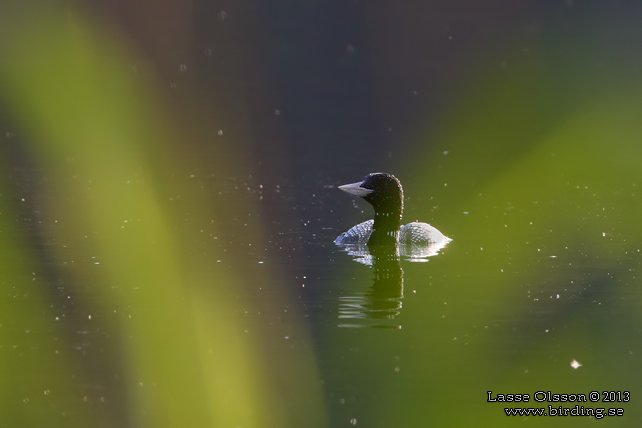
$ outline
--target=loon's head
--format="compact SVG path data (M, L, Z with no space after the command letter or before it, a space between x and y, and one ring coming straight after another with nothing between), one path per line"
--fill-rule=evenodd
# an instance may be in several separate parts
M361 197L367 201L373 206L375 213L373 220L360 223L338 237L334 242L340 245L360 245L366 243L370 249L377 248L387 248L381 255L386 255L391 248L398 248L398 244L427 246L440 245L440 249L451 240L445 236L438 230L426 223L413 222L401 227L401 219L403 208L403 190L399 180L389 173L374 173L366 176L364 180L360 182L339 186L340 189L352 195Z
M373 207L376 214L396 214L401 215L403 208L403 190L401 184L397 178L391 174L383 173L373 173L366 176L364 180L360 182L339 186L340 189L352 195L361 197L370 203Z

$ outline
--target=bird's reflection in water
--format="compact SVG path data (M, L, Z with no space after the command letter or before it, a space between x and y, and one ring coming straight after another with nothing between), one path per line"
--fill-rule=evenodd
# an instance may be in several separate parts
M356 261L372 266L374 275L372 286L367 291L339 297L339 318L343 321L339 327L383 327L394 328L399 327L391 322L401 312L403 293L403 272L400 262L400 257L398 249L393 247L374 247L370 249L366 246L346 248L346 251L354 257ZM372 320L376 322L350 322L346 320Z
M395 318L401 313L403 294L403 270L401 266L401 260L416 261L428 261L428 257L436 255L450 240L425 246L386 246L348 245L343 247L348 254L354 257L355 261L373 267L373 284L367 291L351 293L351 295L339 297L339 327L352 328L370 327L377 328L402 328Z

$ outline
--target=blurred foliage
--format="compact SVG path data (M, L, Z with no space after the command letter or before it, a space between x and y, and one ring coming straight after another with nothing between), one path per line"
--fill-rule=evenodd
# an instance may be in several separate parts
M625 32L617 29L621 15L602 17L600 8L590 6L563 25L543 19L551 28L529 27L528 36L494 45L497 36L487 37L495 52L468 66L469 85L446 93L454 96L394 159L407 195L406 220L429 221L455 240L438 256L423 264L402 263L404 287L394 293L395 329L337 329L335 296L318 289L311 294L319 321L316 350L278 265L265 264L257 275L246 258L269 252L266 221L230 222L261 216L255 197L240 193L218 204L206 188L214 175L248 176L254 171L247 159L276 160L264 169L275 173L289 158L275 142L278 127L263 117L253 118L248 103L275 116L271 100L243 96L260 86L243 78L215 81L209 95L231 91L235 106L201 103L198 85L172 96L160 90L154 69L120 32L102 26L67 2L27 6L19 2L3 2L0 11L0 90L2 106L20 136L2 142L0 194L0 298L1 426L263 427L356 425L361 426L503 426L518 420L503 416L503 405L486 402L487 393L631 391L624 418L598 421L636 426L639 415L640 295L638 281L642 145L639 27L632 13ZM386 53L418 57L405 24L426 27L422 14L373 5L373 36ZM304 266L332 279L337 295L348 296L350 287L368 290L373 280L361 264L339 273L341 261L318 259ZM373 58L375 83L389 112L399 109L397 81L386 79L386 66L404 76L400 63L384 55ZM339 162L350 166L365 149L387 154L389 149L363 143L345 148L341 140L317 166L328 177ZM235 123L230 144L193 144L217 132L221 116ZM432 36L445 63L451 52L439 16L433 13ZM270 78L231 43L222 47L248 62L248 76ZM298 140L292 145L309 159L326 152L323 133L312 151ZM585 418L538 418L538 424L586 426ZM257 278L278 285L268 293L252 293ZM170 35L160 38L173 46L170 65L180 56ZM274 131L253 141L252 127ZM311 232L309 247L328 249L314 240ZM309 122L329 132L315 115ZM569 366L574 358L584 365L576 371ZM402 16L390 24L390 12ZM314 170L305 161L296 168ZM224 250L213 238L225 238Z
M642 230L638 217L642 207L639 189L642 184L642 124L638 118L642 108L642 88L636 76L641 64L626 54L636 43L618 44L616 22L605 25L595 34L587 29L595 16L578 26L587 39L566 38L546 41L525 53L508 42L504 51L520 53L506 58L504 68L482 64L477 79L453 109L443 112L440 129L426 133L437 140L410 161L410 180L404 181L408 194L416 187L432 197L417 198L409 205L409 220L422 215L454 239L441 257L430 260L431 269L405 268L407 285L416 274L414 287L430 294L431 305L413 309L406 301L404 327L411 326L397 345L417 343L415 352L402 352L403 368L426 382L396 381L388 403L387 419L379 426L408 425L424 419L445 426L512 426L518 418L503 416L504 404L486 402L485 392L532 394L536 391L587 393L591 391L624 391L639 395L640 332L642 303L638 276ZM641 413L633 401L626 403L578 403L587 407L624 407L624 418L601 419L600 423L634 426ZM550 426L587 426L587 417L529 418L527 422ZM526 407L572 407L577 403L537 403L532 400ZM400 410L410 407L418 410L400 421ZM584 365L575 372L569 365L575 357ZM426 136L417 136L416 146L425 145ZM599 62L602 57L614 59L609 63ZM444 313L445 320L437 320L437 313Z
M1 352L3 370L1 426L133 426L174 427L223 426L264 427L303 426L303 419L324 425L318 388L312 387L315 371L312 353L302 345L295 360L270 343L270 334L262 335L260 324L249 327L259 339L243 333L249 322L241 324L236 299L242 291L234 291L242 279L241 269L233 267L212 269L218 249L208 240L199 239L175 226L181 212L225 235L219 217L234 210L251 213L256 208L241 201L226 207L211 206L175 177L200 177L233 168L235 153L219 152L214 164L181 164L183 156L171 148L179 133L164 116L161 97L155 95L152 73L143 83L132 70L135 55L115 35L83 16L72 7L40 4L34 7L13 3L3 5L0 76L0 85L4 106L25 142L25 154L41 178L32 198L27 197L22 214L15 211L26 198L8 182L3 183L1 203L3 312L0 327L4 331ZM29 233L16 227L15 221L28 215L39 219L37 238L48 244L40 254L23 244ZM93 349L84 349L82 340L75 354L70 348L84 327L93 338ZM245 227L241 242L258 245L261 225ZM299 399L283 401L284 389L300 389L305 388ZM210 253L210 263L195 263L184 255ZM47 276L66 279L63 284L47 282ZM35 274L45 262L44 280ZM179 197L180 209L171 200ZM5 172L11 164L4 158Z

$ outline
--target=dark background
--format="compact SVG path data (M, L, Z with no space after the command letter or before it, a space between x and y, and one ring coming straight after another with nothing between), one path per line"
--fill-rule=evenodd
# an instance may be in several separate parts
M122 36L141 53L141 62L148 62L164 87L172 109L185 112L184 123L198 126L201 133L177 143L197 146L216 138L216 131L224 129L223 140L247 148L247 161L260 167L266 181L278 170L299 177L309 175L334 176L333 170L354 170L357 177L374 170L398 167L420 146L439 144L438 131L443 122L457 112L458 104L475 89L481 80L495 77L508 78L523 64L558 77L566 85L565 73L573 72L569 64L561 64L567 50L585 49L609 22L618 22L618 28L610 28L610 36L638 43L640 35L635 19L642 12L639 2L564 1L455 1L443 2L275 1L91 2L94 19L121 30ZM612 67L607 51L595 54L593 67ZM556 88L553 81L549 96L557 92L563 105L569 88ZM547 51L544 63L540 51L546 44L555 44L557 49ZM194 102L206 108L194 109Z

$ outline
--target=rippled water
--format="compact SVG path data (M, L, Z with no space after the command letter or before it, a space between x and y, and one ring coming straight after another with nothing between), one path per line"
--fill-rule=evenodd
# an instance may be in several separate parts
M416 264L406 257L385 257L374 263L369 255L357 250L338 247L331 243L346 222L328 213L347 201L328 188L319 195L321 202L308 215L322 217L337 228L313 228L297 238L305 255L301 264L293 264L273 253L273 263L281 264L290 275L305 317L316 338L317 358L330 419L335 426L346 426L349 421L368 426L390 426L431 421L461 421L465 426L481 416L497 423L505 421L505 404L487 403L487 392L532 394L541 390L562 394L624 389L632 393L640 388L630 379L640 358L637 334L638 303L630 293L638 294L636 272L640 266L640 253L636 246L619 248L616 260L601 261L599 245L568 238L568 233L534 228L530 221L520 226L507 216L517 208L509 206L494 218L483 218L464 211L444 228L427 215L427 219L456 239L435 255ZM629 422L639 410L631 403L583 403L586 408L624 408ZM515 239L508 229L515 226L533 231L530 241ZM573 407L568 403L540 403L531 398L529 407ZM599 239L611 240L615 237L597 233ZM535 209L530 218L542 220ZM570 422L582 427L582 418Z
M437 427L562 426L640 426L642 389L641 201L642 168L641 8L634 2L470 2L461 4L360 2L333 3L259 2L222 7L214 2L176 2L169 11L150 4L117 7L100 0L85 9L66 3L2 7L0 53L0 427ZM422 254L337 247L333 242L339 233L372 217L371 206L336 189L381 169L397 175L405 189L404 221L427 221L454 240ZM499 399L517 395L530 401L506 404Z
M470 212L440 223L427 212L424 217L455 238L451 243L419 259L396 253L370 254L366 248L343 248L332 241L355 217L358 222L371 215L368 204L344 198L329 180L308 182L301 188L287 182L269 189L234 178L211 181L210 197L234 206L241 194L264 206L258 219L247 212L224 220L232 231L224 236L207 232L208 225L193 221L184 213L185 224L176 225L195 239L215 243L209 251L193 251L187 246L183 255L215 277L242 265L244 279L236 290L228 290L230 310L241 320L227 333L254 341L267 341L274 355L288 354L291 359L307 358L307 349L313 348L318 374L310 387L321 388L330 426L392 426L456 420L465 425L480 417L503 421L505 405L487 401L488 390L495 394L549 392L587 394L593 391L627 391L632 397L630 403L584 403L585 407L610 406L624 409L628 422L640 413L634 399L640 392L635 373L640 362L638 278L641 254L635 243L630 246L624 238L605 261L599 244L620 238L599 230L591 243L567 238L569 232L554 233L526 223L518 226L507 214L520 209L510 205L495 218L481 218ZM110 414L104 426L123 422L126 390L122 380L127 375L118 357L121 347L137 342L144 332L126 333L128 322L140 312L143 302L135 301L121 305L109 303L122 286L112 282L110 296L94 284L111 260L83 245L84 236L69 236L69 242L32 240L42 227L65 227L56 223L42 226L29 216L15 218L27 250L42 254L33 273L33 285L48 290L44 293L15 289L5 277L5 314L12 301L37 299L47 310L5 320L17 334L3 340L1 352L19 354L21 358L43 361L62 357L79 362L68 382L65 401L80 403ZM51 394L61 394L59 385L44 378L16 400L27 406L46 401ZM263 247L257 249L242 231L254 221L268 224ZM506 230L514 226L534 232L530 241L517 239ZM294 212L295 224L282 216L268 219L270 209ZM135 227L145 220L124 219L123 228ZM47 261L50 250L58 253L58 262ZM302 195L314 195L307 203L299 201ZM55 408L57 416L70 410ZM531 401L530 406L549 405ZM542 219L533 211L534 222Z

